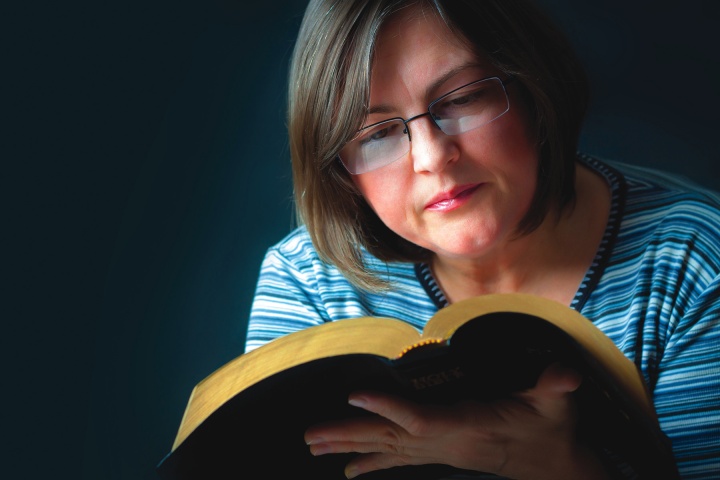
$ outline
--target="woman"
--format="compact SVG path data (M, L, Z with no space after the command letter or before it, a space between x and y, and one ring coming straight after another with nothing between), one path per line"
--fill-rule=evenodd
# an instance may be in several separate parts
M440 308L466 298L490 293L519 292L534 294L571 306L595 322L640 368L652 391L662 427L672 442L683 478L711 478L720 468L720 331L720 198L661 173L577 155L577 142L587 101L586 77L563 37L532 5L522 1L310 0L290 65L289 128L297 211L302 225L266 253L249 321L247 351L290 332L326 322L367 315L398 317L419 328ZM360 452L346 467L347 478L397 465L436 463L518 479L567 478L598 479L633 475L575 440L572 393L582 380L576 373L554 366L545 371L534 388L492 405L468 404L444 411L430 410L378 393L364 392L351 396L349 402L379 415L372 420L311 426L305 437L312 455Z

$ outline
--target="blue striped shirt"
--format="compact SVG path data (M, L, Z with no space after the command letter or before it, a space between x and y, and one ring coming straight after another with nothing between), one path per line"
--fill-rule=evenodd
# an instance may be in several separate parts
M611 213L601 245L570 306L593 321L639 368L651 389L662 428L671 440L682 477L688 479L720 478L720 194L699 187L682 178L651 169L581 156L582 160L607 180L612 192ZM429 318L447 303L426 265L382 262L372 257L367 257L367 268L393 282L393 289L382 293L368 293L355 288L335 267L321 261L305 229L301 226L268 250L262 264L248 326L246 350L251 350L282 335L326 322L361 316L381 316L401 319L421 330Z

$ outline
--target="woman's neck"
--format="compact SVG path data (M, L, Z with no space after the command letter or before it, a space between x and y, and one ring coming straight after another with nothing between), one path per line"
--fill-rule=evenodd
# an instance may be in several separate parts
M484 257L471 260L456 258L435 257L430 264L436 280L450 303L471 297L491 293L520 292L534 294L555 300L569 305L595 256L605 231L610 207L610 190L604 179L583 165L578 164L576 183L576 203L560 215L550 212L540 226L530 234L512 239Z

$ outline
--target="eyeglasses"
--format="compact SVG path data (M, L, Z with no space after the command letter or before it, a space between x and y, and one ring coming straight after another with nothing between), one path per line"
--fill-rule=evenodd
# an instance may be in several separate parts
M339 158L347 170L352 174L362 174L388 165L405 156L410 150L411 134L408 123L421 117L428 116L436 127L447 135L458 135L488 124L505 114L509 109L509 102L505 86L515 78L510 77L504 81L497 77L490 77L472 82L453 90L430 103L426 112L412 117L406 120L400 117L391 118L362 128L354 138L343 147L339 154Z

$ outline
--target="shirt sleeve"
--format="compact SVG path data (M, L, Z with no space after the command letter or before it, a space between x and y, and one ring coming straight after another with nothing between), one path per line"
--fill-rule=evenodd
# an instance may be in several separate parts
M673 448L683 479L705 479L716 478L720 469L720 277L716 277L704 291L690 306L671 332L659 365L656 385L653 390L656 409L663 429L672 440Z
M320 303L317 298L317 288L316 279L307 271L312 270L312 260L307 258L305 262L293 261L277 247L272 247L266 254L262 263L251 308L246 340L245 351L250 351L278 337L329 321L328 317L319 307Z

